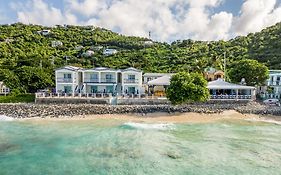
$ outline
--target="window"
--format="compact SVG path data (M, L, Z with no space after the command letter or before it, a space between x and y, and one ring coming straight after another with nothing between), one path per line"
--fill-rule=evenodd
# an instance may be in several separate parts
M70 74L64 74L64 79L71 79L72 77L72 75Z
M98 74L91 74L90 77L90 79L95 80L99 79L98 78Z
M106 78L107 80L111 80L112 79L112 75L110 74L106 74Z
M109 83L113 82L113 78L112 74L106 74L106 82L110 82Z
M128 79L131 80L135 80L135 75L128 75Z

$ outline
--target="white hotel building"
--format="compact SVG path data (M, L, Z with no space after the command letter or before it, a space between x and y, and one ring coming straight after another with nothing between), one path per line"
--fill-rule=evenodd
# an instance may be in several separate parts
M97 93L108 93L120 95L125 94L140 94L144 93L142 86L142 71L132 68L122 69L118 70L102 67L95 68L91 69L84 69L76 67L71 66L67 66L56 70L56 93L64 93L73 94L82 93L86 94Z

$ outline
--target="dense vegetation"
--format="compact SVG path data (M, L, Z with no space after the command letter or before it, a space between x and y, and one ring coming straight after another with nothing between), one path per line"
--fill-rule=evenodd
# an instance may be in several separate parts
M25 103L34 102L35 100L35 95L33 94L10 94L12 95L4 96L0 96L0 103Z
M228 73L228 77L235 83L240 83L243 78L245 79L245 82L243 82L247 85L254 86L258 85L262 86L269 77L269 71L267 67L263 64L255 60L244 59L239 61L233 62L233 63L229 72Z
M259 33L249 35L245 37L238 37L229 41L208 42L187 40L180 41L176 41L170 44L155 42L149 42L149 39L136 37L129 37L117 34L105 29L88 26L57 26L52 28L35 25L26 25L19 23L9 25L0 25L0 80L4 80L7 85L13 89L17 89L23 92L33 92L39 89L54 86L54 70L59 67L69 64L84 67L103 66L115 68L123 68L131 66L141 69L145 72L174 72L185 71L202 72L206 67L210 66L222 69L224 56L226 56L228 65L235 61L247 58L255 59L264 63L271 68L279 68L281 64L281 42L279 39L281 35L281 23L266 29ZM107 48L112 48L118 50L117 54L109 56L103 55L103 50ZM64 45L52 47L52 41L61 41ZM46 29L52 32L48 35L43 35L37 32ZM90 49L95 53L90 56L83 54Z
M205 80L202 74L196 73L179 72L171 77L171 83L167 90L167 97L172 103L173 104L182 104L192 102L204 102L208 100L210 95L209 91L207 87L207 80Z

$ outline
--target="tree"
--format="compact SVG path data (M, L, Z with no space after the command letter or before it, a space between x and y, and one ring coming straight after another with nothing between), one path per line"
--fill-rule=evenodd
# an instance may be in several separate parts
M195 73L191 73L181 72L172 76L170 85L168 89L167 90L167 95L168 99L173 103L171 104L182 104L190 102L203 102L209 99L209 91L207 87L207 82L201 74Z
M33 93L40 89L44 89L45 88L54 86L54 80L51 78L55 78L54 77L48 70L35 67L23 66L17 70L17 73L22 85L26 90L27 92L31 92Z
M264 85L264 84L269 77L269 72L267 67L263 64L255 60L244 59L233 63L231 66L232 67L228 73L228 75L231 81L235 83L240 83L243 78L244 78L247 85L253 86L257 86Z

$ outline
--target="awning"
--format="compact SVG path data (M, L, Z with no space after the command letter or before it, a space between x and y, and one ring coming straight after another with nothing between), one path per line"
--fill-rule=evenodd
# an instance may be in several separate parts
M208 83L208 89L233 89L238 90L236 89L244 90L242 89L247 90L254 90L255 88L256 87L248 86L239 85L235 84L226 82L222 79L219 79Z
M170 84L171 75L167 75L150 81L147 83L148 85L161 86L169 86Z

